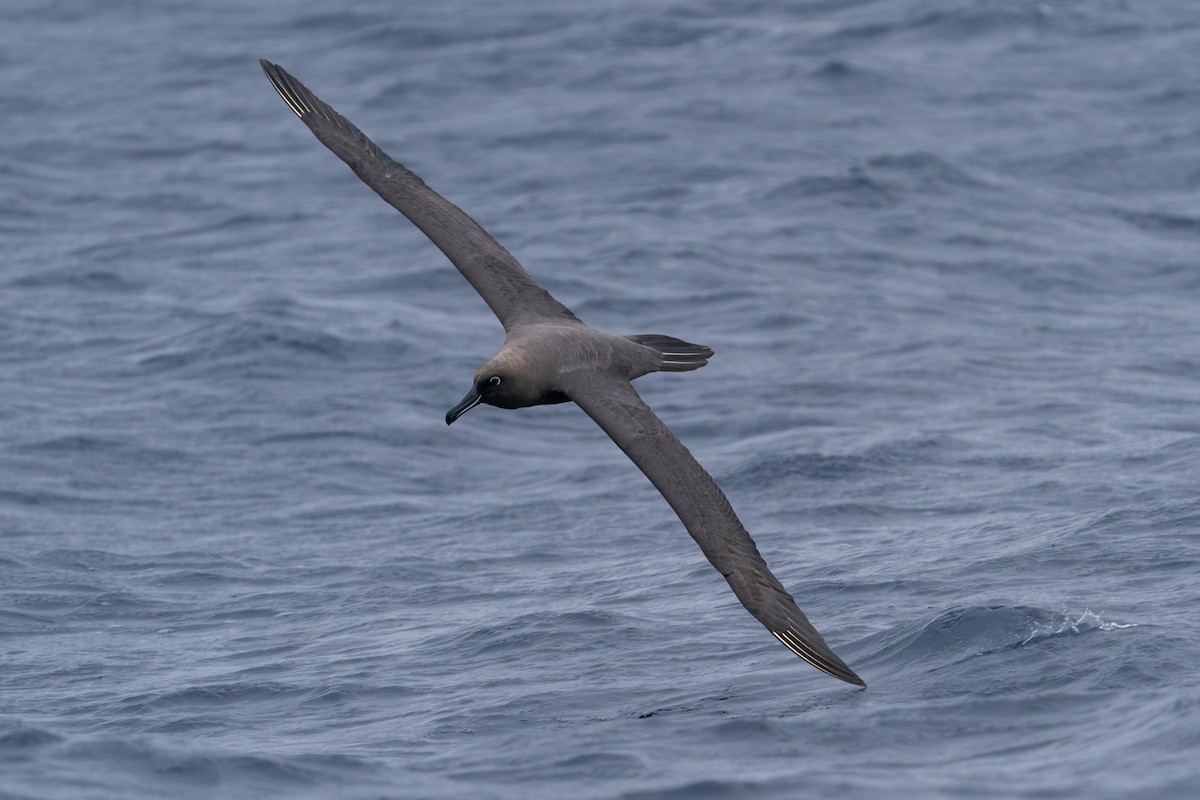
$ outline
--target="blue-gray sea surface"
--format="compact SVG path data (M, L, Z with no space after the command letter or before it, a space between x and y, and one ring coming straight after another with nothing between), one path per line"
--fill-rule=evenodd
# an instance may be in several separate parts
M1193 2L935 0L615 2L126 2L7 0L0 16L0 790L3 798L761 798L1198 797L1200 781L1200 6ZM498 237L547 288L592 325L622 333L661 332L712 346L718 355L701 372L644 377L638 388L724 487L773 568L833 647L871 684L862 692L819 673L789 653L743 610L647 480L576 406L474 411L448 429L442 417L500 345L503 331L477 295L424 236L367 189L295 119L260 73L259 56L278 61Z

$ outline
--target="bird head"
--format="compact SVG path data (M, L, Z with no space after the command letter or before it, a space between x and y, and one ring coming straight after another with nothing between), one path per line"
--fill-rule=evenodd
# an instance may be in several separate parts
M465 397L446 414L446 425L451 424L460 416L481 403L507 409L513 409L538 404L541 393L519 368L519 364L502 354L484 366L476 373L472 387Z

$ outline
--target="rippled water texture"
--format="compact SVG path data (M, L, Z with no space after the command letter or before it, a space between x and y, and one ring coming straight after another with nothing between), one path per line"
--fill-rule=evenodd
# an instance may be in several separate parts
M396 798L1194 797L1200 794L1200 589L1200 8L1193 3L969 1L389 3L160 3L15 0L0 20L0 538L0 796L7 798ZM576 407L475 411L448 430L442 417L502 340L488 309L427 240L355 179L281 104L257 66L259 56L277 60L494 233L551 291L597 328L674 335L717 350L703 371L643 378L640 391L721 482L777 574L869 690L838 684L790 655L744 612L649 483Z

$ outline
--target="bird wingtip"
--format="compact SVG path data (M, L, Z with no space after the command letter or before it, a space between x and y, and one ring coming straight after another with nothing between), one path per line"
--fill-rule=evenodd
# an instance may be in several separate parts
M859 687L866 688L866 682L859 676L821 641L819 649L791 628L783 631L771 631L772 635L790 650L808 663L830 676Z

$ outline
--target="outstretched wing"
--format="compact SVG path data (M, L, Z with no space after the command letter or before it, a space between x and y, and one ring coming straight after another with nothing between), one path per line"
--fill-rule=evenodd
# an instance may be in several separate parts
M280 67L263 59L259 63L281 97L322 143L349 165L359 178L418 227L450 260L483 298L507 330L524 323L550 319L575 320L574 315L534 281L515 258L468 215L429 187L416 175L395 161L351 123Z
M741 602L777 639L799 656L826 674L863 687L866 683L833 652L768 567L751 538L714 480L625 380L598 373L565 373L562 388L616 443L645 474L666 499L714 567L724 576Z

